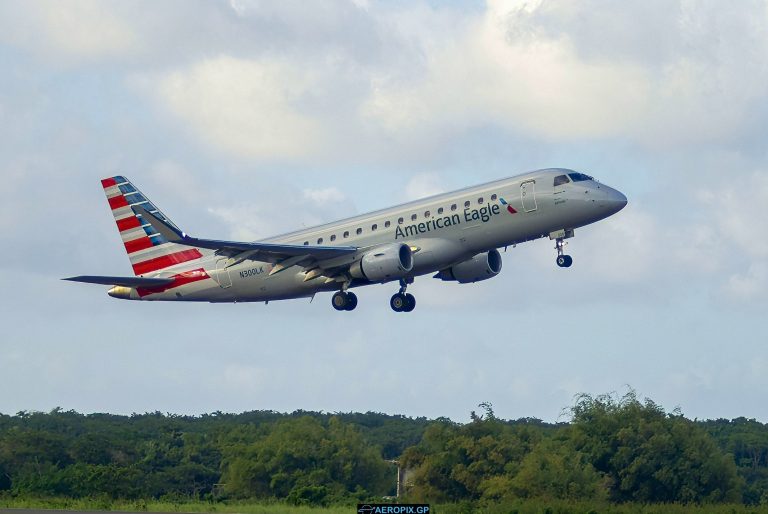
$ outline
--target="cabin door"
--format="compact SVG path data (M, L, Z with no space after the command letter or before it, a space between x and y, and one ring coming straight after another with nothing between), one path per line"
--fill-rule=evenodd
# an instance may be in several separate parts
M525 212L531 212L537 210L537 205L535 195L535 181L526 181L521 184L521 199L523 208Z

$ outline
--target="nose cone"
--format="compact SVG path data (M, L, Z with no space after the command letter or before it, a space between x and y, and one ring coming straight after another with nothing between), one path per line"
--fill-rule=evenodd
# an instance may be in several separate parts
M614 214L618 212L624 208L627 204L627 198L624 194L617 190L610 188L606 188L605 197L603 202L610 212L610 214Z
M613 190L613 195L612 201L615 206L617 212L624 208L627 204L628 201L626 196L618 190Z

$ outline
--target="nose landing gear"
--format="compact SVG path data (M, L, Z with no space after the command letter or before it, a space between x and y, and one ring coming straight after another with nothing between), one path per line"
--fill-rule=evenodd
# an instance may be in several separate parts
M560 267L566 268L571 266L573 262L572 257L564 254L564 244L565 246L564 238L560 237L556 239L556 244L555 248L557 252L556 264Z
M570 268L573 263L573 258L569 255L563 255L563 244L562 240L558 240L558 246L556 246L557 250L557 259L554 261L562 268Z
M574 237L574 229L561 229L560 230L554 231L549 234L549 238L556 241L556 245L555 248L557 252L556 264L560 267L566 268L571 266L573 262L572 257L564 254L565 239Z
M416 299L412 294L406 293L407 285L413 282L413 278L408 281L405 279L400 279L400 288L399 292L392 296L390 301L390 305L394 312L409 312L413 311L416 305Z

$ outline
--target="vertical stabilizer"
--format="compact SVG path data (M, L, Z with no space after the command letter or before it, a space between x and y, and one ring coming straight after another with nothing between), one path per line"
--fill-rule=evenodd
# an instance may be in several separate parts
M138 214L136 207L140 206L173 227L178 228L163 213L123 176L114 176L101 181L125 248L130 260L135 275L140 276L157 272L184 263L200 259L211 251L170 242L157 231Z

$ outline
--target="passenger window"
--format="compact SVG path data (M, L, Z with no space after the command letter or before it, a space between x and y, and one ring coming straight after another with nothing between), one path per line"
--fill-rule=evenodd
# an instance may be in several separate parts
M330 236L330 241L334 241L336 240L336 236L335 234Z
M554 179L554 186L557 186L565 184L569 182L567 175L559 175L561 176L556 176Z
M451 211L455 211L457 209L457 205L456 204L452 204L451 207Z
M465 208L469 208L471 204L470 205L470 201L465 201L464 206Z
M404 220L401 216L398 220L398 224L403 224Z
M345 231L343 234L344 239L349 237L349 231Z
M309 245L309 243L310 242L306 241L302 244L307 245Z
M425 211L424 216L425 218L429 218L431 213L429 212L431 211Z
M389 220L387 220L384 225L386 229L387 228L390 227L391 224Z
M479 198L478 199L478 204L482 204L484 203L484 199L485 198L481 197Z
M411 217L411 220L414 221L417 219L417 214L414 213Z
M443 214L444 210L441 206L437 211L438 215L439 215Z
M491 201L496 201L497 199L497 195L495 194L494 193L491 197Z
M373 224L371 228L372 231L378 230L376 229L378 228L377 224Z
M357 228L356 233L358 235L362 234L362 228Z
M322 238L318 238L317 243L318 245L323 243L323 238L321 237Z

